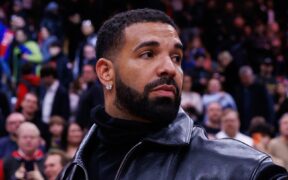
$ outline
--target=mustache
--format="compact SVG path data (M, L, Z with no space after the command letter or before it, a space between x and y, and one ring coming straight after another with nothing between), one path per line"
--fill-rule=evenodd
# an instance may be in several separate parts
M175 87L176 91L176 95L178 96L179 94L179 90L178 86L176 82L173 78L166 76L164 76L147 84L144 89L144 92L148 92L152 90L154 88L161 85L173 85Z

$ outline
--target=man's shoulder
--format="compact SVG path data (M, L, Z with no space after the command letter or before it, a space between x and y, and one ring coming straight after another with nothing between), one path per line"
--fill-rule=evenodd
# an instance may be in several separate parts
M267 154L263 153L244 143L237 140L226 138L228 139L221 139L209 140L207 137L203 128L195 126L193 131L192 134L191 143L190 145L192 149L196 147L201 150L207 152L211 153L209 154L214 154L215 157L219 156L219 158L222 157L228 157L231 159L236 159L240 160L242 159L246 161L261 161L261 160L269 157Z
M223 177L223 179L233 179L241 177L249 179L258 179L264 175L262 174L267 174L268 177L273 177L279 174L287 177L287 172L282 168L278 166L274 165L271 159L268 155L257 150L252 147L245 144L237 140L231 139L222 139L210 140L206 137L205 132L202 128L198 127L194 127L191 140L190 146L184 160L186 165L189 164L189 167L193 169L198 169L200 174L205 173L203 169L207 169L209 166L209 172L211 175L211 177Z

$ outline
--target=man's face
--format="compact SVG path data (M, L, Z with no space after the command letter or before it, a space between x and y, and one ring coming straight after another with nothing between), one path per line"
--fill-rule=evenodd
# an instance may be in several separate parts
M18 133L18 138L17 143L20 149L26 154L32 154L37 150L40 145L40 136L35 129L31 129L33 128L25 130L22 129L20 133Z
M284 117L280 122L280 131L281 135L286 136L284 137L288 137L288 116Z
M54 154L53 155L49 155L46 159L44 163L44 172L46 176L48 179L49 180L54 180L56 179L58 175L61 171L63 167L61 163L61 159L60 155Z
M83 51L83 55L85 59L90 60L96 57L96 53L94 47L91 45L86 45L85 47L84 45Z
M176 117L179 107L181 96L183 77L183 73L181 67L181 62L183 54L181 42L176 31L171 25L160 23L138 23L130 26L125 29L125 38L123 46L114 62L115 72L116 99L114 104L120 109L125 110L129 113L146 120L161 124L166 124Z
M22 109L23 109L22 111L30 114L34 114L38 109L38 103L37 105L38 100L36 96L31 94L26 94L26 95L22 103Z
M229 112L229 113L222 117L222 130L227 134L230 136L234 136L239 132L240 124L239 119L236 113L232 112Z
M14 134L18 128L21 123L25 121L24 116L19 114L15 114L11 115L7 118L6 127L7 132L11 134Z
M220 119L222 114L222 108L220 104L218 103L212 103L208 105L207 110L208 119L212 122L215 123L220 123Z
M92 66L88 65L84 65L83 68L82 77L84 82L86 83L95 81L96 78L96 74Z

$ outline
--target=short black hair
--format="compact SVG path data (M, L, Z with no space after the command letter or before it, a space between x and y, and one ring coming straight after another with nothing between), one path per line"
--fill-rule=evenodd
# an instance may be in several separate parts
M53 67L48 64L46 65L45 65L41 68L40 72L40 76L41 78L51 76L54 78L55 78L59 77L57 76L57 72L56 68Z
M107 20L100 28L98 32L97 39L96 51L97 59L104 57L105 58L111 58L114 53L119 50L124 40L124 32L125 28L131 25L136 23L153 22L158 22L171 25L176 29L176 26L172 19L163 12L158 10L150 9L144 8L146 9L140 9L132 10L120 13Z

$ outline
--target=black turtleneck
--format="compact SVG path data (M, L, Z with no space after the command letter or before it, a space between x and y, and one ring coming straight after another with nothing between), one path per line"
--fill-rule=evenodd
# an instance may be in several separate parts
M95 122L98 126L97 131L97 143L95 143L95 147L92 149L95 149L88 165L88 173L89 179L94 179L103 180L101 179L111 180L115 178L118 169L124 157L131 148L139 142L150 133L154 131L155 129L151 123L147 123L129 120L118 119L110 117L105 111L103 107L102 108L98 107L95 114L96 119Z

